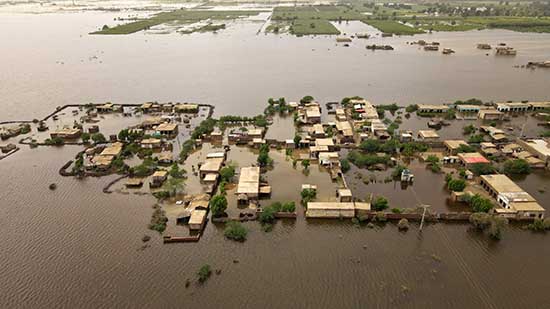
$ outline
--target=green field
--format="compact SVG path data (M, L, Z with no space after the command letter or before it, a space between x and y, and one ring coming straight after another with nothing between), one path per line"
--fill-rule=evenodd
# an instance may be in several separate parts
M321 19L319 20L315 19L309 20L297 19L299 20L292 21L289 29L290 33L298 36L307 35L337 35L341 32L335 27L327 20Z
M414 28L400 23L396 21L388 20L362 19L362 21L367 24L378 29L379 30L384 33L389 33L397 35L412 35L417 34L424 33L424 31L420 29Z
M126 24L118 25L114 27L105 27L101 30L90 33L93 34L105 34L103 35L116 34L121 35L134 33L143 30L149 29L150 27L166 23L179 23L183 24L190 23L194 23L199 21L208 19L217 20L226 20L235 19L248 16L257 15L260 11L216 11L194 10L182 10L184 9L170 12L165 12L154 15L146 19L134 21ZM210 29L206 29L207 32Z

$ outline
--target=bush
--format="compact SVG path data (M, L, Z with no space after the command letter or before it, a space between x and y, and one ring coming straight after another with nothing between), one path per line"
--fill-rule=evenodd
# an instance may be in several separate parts
M314 101L314 98L312 96L308 95L306 96L304 96L300 101L301 105L302 104L310 103Z
M293 139L295 146L296 147L298 148L300 143L302 139L303 138L299 135L295 135L294 139Z
M301 195L302 203L305 205L316 197L316 190L312 189L304 189L301 191Z
M495 167L492 165L488 163L475 163L477 164L473 164L470 168L470 171L476 175L476 176L483 175L494 174L495 172Z
M508 221L506 218L498 216L493 216L490 221L491 221L489 228L489 236L494 239L499 241L502 237L502 229L506 226L508 225Z
M507 160L504 164L503 168L503 172L508 175L525 175L530 173L531 172L531 168L529 164L526 160L522 159L516 159L514 160Z
M56 136L56 137L51 138L47 138L45 141L45 144L48 145L55 145L57 146L62 145L64 144L64 140L62 138Z
M133 175L140 177L144 177L149 175L153 173L156 169L157 168L157 164L152 158L148 157L146 157L141 164L136 166L132 168L132 171Z
M176 163L174 163L171 167L168 173L169 173L170 176L174 178L183 178L186 173L187 172L183 169L180 169L178 164Z
M248 231L240 222L236 221L231 221L226 224L226 226L224 232L224 236L229 239L237 241L245 241L248 233Z
M210 204L211 209L214 217L220 217L224 215L225 211L227 208L227 200L225 196L221 195L216 195L211 199Z
M257 161L260 166L266 166L271 164L272 163L272 159L269 156L269 146L265 144L260 147L259 154L257 158Z
M293 202L288 202L283 204L280 211L284 212L288 212L290 213L295 212L296 208L295 203Z
M460 179L451 179L448 183L447 185L448 189L454 192L461 192L465 189L466 185L466 183L464 180Z
M456 151L458 153L467 153L476 152L476 148L472 146L468 145L460 144Z
M543 219L545 220L540 219L536 218L538 219L535 219L533 223L532 223L527 226L530 230L537 232L543 232L549 230L550 230L550 220L549 218Z
M360 143L360 145L359 148L364 151L368 153L372 153L379 152L379 151L381 147L381 143L377 140L372 139L368 139Z
M197 274L199 279L199 282L203 283L204 282L210 277L212 272L211 267L210 265L206 264L199 269L199 270Z
M406 110L407 113L412 113L418 110L418 105L414 104L410 104L412 105L408 105L405 110Z
M89 133L88 133L85 132L81 134L81 138L84 143L87 143L89 141L90 137L91 137Z
M222 180L222 181L231 182L233 178L235 175L235 167L230 165L229 165L225 167L223 167L220 171L220 176Z
M386 222L387 220L386 214L382 212L376 212L374 217L372 219L373 222Z
M475 194L475 195L471 197L469 202L474 212L482 212L486 213L490 211L493 207L493 203L488 199L484 198L478 194Z
M468 140L468 143L472 143L477 144L484 142L484 136L481 134L477 134L475 135L471 135Z
M387 164L390 160L390 156L378 156L374 154L364 154L355 150L348 153L347 158L350 162L360 168L369 167L378 164Z
M157 231L162 234L166 228L166 224L168 220L166 216L164 211L162 210L160 206L156 205L154 207L154 211L149 225L149 229Z
M349 171L351 167L349 161L346 159L341 159L340 162L341 169L343 173L345 173Z
M472 124L469 125L464 127L463 128L463 134L466 135L470 135L476 132L477 128Z
M371 205L373 210L376 211L382 211L388 208L389 207L389 203L387 199L385 197L381 196L379 196L374 199Z
M310 164L310 160L308 159L303 159L301 162L302 167L307 170L309 168Z
M407 219L406 218L402 218L398 223L397 225L399 230L404 231L408 230L409 228L409 223Z
M262 224L269 224L274 222L276 218L275 217L275 213L278 212L278 208L280 208L280 204L278 205L274 203L274 204L271 205L263 208L262 211L259 216L258 219Z
M106 140L105 136L101 133L94 133L96 134L92 134L91 137L92 141L94 141L96 143L101 143L106 142Z
M470 215L469 220L472 225L479 230L483 230L489 226L490 222L490 215L486 213L482 212L477 212Z

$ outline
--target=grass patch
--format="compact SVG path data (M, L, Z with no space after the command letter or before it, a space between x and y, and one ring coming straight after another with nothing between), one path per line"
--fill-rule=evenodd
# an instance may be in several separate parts
M388 20L364 19L361 20L361 21L379 30L384 33L390 33L396 35L411 35L424 33L424 30L414 28L404 24L402 24L396 21Z
M339 30L327 20L319 19L303 20L305 19L299 19L294 21L293 21L289 29L290 33L298 36L307 35L336 35L341 34Z
M194 23L199 21L208 19L217 20L227 20L256 15L260 12L258 11L210 11L188 10L177 10L169 12L163 12L152 16L148 18L112 27L105 26L100 30L90 34L118 35L129 34L148 29L154 26L170 22L175 22L184 24L189 23ZM219 25L208 25L199 29L201 31L214 31L218 29ZM217 27L214 30L212 27Z

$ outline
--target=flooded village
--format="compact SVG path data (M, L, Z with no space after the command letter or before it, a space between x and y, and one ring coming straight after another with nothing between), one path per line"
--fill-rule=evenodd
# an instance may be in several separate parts
M14 155L22 147L74 147L74 158L59 168L60 176L79 178L119 175L96 194L152 195L156 200L149 228L162 234L164 242L197 242L208 224L225 226L226 238L245 241L247 230L239 222L258 221L267 233L276 220L312 220L327 219L350 220L353 224L370 226L396 220L399 230L407 230L413 222L423 225L429 223L468 222L482 230L488 227L491 238L500 239L508 222L534 230L550 229L544 206L513 179L535 172L548 179L550 151L546 137L550 126L550 102L518 102L486 103L476 99L440 105L418 104L401 107L394 105L375 105L360 97L345 98L339 102L320 103L310 96L288 103L284 98L268 100L264 113L253 117L226 115L213 118L214 106L193 103L91 104L60 107L43 119L2 125L2 158ZM547 183L543 181L536 185L539 193L544 193ZM57 185L51 182L50 189L56 191ZM144 236L145 243L151 236Z
M550 186L550 104L548 95L550 48L550 9L546 2L333 2L283 1L277 2L85 1L46 1L0 1L0 38L7 43L0 58L0 244L1 308L93 308L104 307L127 308L312 308L544 308L550 301L548 277Z

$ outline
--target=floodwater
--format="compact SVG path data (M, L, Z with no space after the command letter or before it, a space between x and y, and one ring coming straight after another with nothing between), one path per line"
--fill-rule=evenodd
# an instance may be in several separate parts
M0 40L9 44L0 58L0 95L3 99L2 119L11 120L40 116L62 104L111 101L118 103L131 103L147 101L194 101L217 105L216 114L259 114L263 109L267 98L285 96L289 102L310 94L322 101L338 101L344 96L361 95L376 104L397 102L402 105L413 103L439 103L474 97L486 100L536 100L548 99L547 87L550 83L550 71L521 69L513 66L550 59L550 34L528 34L497 30L428 34L411 37L382 38L376 35L367 40L355 39L349 48L336 44L335 37L296 37L288 35L256 34L263 22L241 21L229 22L227 29L215 33L176 34L149 34L141 32L124 36L96 36L86 34L105 24L117 24L113 19L125 15L121 13L85 12L81 13L26 14L2 13ZM517 57L496 57L474 48L480 42L495 44L505 42L519 50ZM437 52L426 52L406 43L418 39L441 42L442 46L455 49L456 54L447 56ZM394 51L367 51L365 44L388 44L395 47ZM339 27L352 33L365 27L343 23Z
M550 250L548 235L533 233L509 226L500 242L492 241L463 224L428 225L421 233L415 223L407 233L400 233L392 223L374 228L357 227L347 221L304 221L302 213L296 221L280 220L270 233L262 232L258 222L244 223L251 230L245 243L224 240L222 226L208 224L199 243L163 245L160 235L147 229L155 200L149 195L102 194L101 189L116 176L79 180L59 176L58 169L82 148L73 146L30 149L26 147L0 162L0 292L0 307L35 308L63 307L76 308L116 307L121 308L221 308L328 308L389 307L424 308L516 308L543 307L550 302L550 268L547 261ZM550 36L497 31L439 34L368 41L395 45L396 52L367 52L360 43L347 48L335 45L334 38L296 38L288 36L255 35L259 23L236 23L218 34L168 35L90 36L85 34L119 15L110 13L76 13L35 15L2 15L0 38L7 43L0 58L1 120L40 118L61 104L94 102L137 103L147 101L197 101L216 105L216 114L256 114L263 110L267 98L285 96L290 100L310 94L324 101L338 101L344 96L359 94L377 103L435 103L475 97L491 100L545 99L550 78L549 71L516 69L512 65L550 58ZM287 200L298 196L294 186L307 180L300 167L295 171L282 152L270 151L277 168L265 174L268 181L288 178L289 188L274 188L274 199ZM419 181L424 177L434 179L428 170L425 175L418 166L415 185L395 195L393 202L414 204L412 187L421 202L436 203L442 199L440 182ZM518 183L550 210L548 176L535 172ZM473 48L480 40L492 43L505 41L520 50L516 58L489 58ZM424 52L404 42L423 38L437 40L458 52L451 56ZM207 263L222 272L201 285L195 282L197 269ZM394 196L392 190L402 190L390 183L365 185L362 192ZM254 153L233 146L228 158L242 160L241 167L256 161ZM319 184L328 191L332 185L329 175L311 166L310 177L328 182ZM140 239L144 234L153 237L145 246ZM49 183L58 183L55 191L48 190ZM126 120L121 116L119 125L126 126ZM116 125L105 129L117 131ZM193 282L185 287L187 278Z

